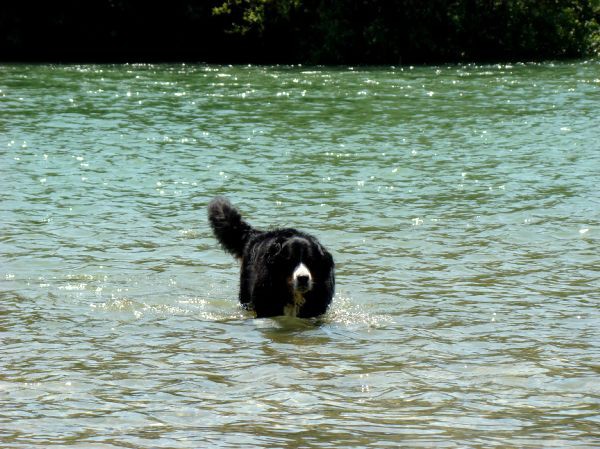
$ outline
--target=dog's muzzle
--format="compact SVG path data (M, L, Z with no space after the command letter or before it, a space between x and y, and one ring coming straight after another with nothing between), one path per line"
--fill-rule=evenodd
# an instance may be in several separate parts
M312 276L310 272L306 266L301 262L296 268L293 273L292 278L293 287L295 291L304 292L309 291L312 287Z

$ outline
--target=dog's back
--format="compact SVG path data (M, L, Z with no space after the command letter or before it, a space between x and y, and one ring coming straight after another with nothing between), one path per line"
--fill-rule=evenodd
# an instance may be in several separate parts
M236 257L241 258L244 252L244 249L249 239L258 232L253 227L243 220L238 210L225 197L216 197L210 203L208 207L208 215L210 224L216 237L224 249Z

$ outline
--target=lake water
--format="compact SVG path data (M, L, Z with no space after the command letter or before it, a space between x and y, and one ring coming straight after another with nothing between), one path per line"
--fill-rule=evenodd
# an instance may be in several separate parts
M0 65L0 447L5 448L378 448L599 448L600 439L600 60L565 63L468 66L354 68L175 65ZM319 320L255 319L237 305L238 264L218 247L206 222L206 204L217 194L228 195L255 227L293 226L313 233L333 252L337 266L337 291L330 311Z

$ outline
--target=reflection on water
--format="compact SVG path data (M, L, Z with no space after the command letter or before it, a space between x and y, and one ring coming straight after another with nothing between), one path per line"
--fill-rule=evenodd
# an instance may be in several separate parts
M0 66L1 134L0 275L0 446L8 448L55 447L103 448L276 447L597 447L599 419L599 205L597 168L600 164L597 106L600 99L597 60L566 64L381 68L229 67L195 65L55 66ZM217 246L206 223L205 206L215 194L228 194L256 227L295 226L316 234L336 256L338 286L332 309L320 319L255 319L237 304L238 265Z

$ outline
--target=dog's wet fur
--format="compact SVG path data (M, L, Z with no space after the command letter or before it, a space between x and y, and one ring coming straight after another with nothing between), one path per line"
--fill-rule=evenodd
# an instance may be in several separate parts
M215 236L223 248L241 261L239 301L247 308L255 311L257 317L271 317L284 315L303 318L316 317L325 313L332 300L335 287L334 264L333 257L314 236L292 228L287 228L262 231L254 228L243 219L239 211L225 197L215 197L208 206L208 218Z

